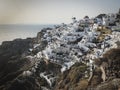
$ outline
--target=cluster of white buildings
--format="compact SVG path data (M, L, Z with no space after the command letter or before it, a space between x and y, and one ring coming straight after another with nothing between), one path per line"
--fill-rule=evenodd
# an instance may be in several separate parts
M56 27L55 27L51 30L46 30L44 35L41 39L41 40L49 42L48 43L47 47L43 50L39 52L35 55L33 56L39 60L42 58L44 58L49 61L54 63L59 64L62 66L61 71L62 72L69 68L76 62L82 62L89 66L90 66L90 70L92 71L93 61L93 59L101 57L105 52L111 48L117 48L117 44L114 42L119 41L120 41L120 32L116 31L113 31L112 34L108 35L106 35L105 40L101 42L97 43L94 42L94 40L96 40L100 34L100 32L96 32L97 28L101 25L101 26L105 26L108 27L110 23L111 24L115 22L116 15L114 14L109 14L102 18L103 19L97 18L91 19L87 16L83 19L78 21L74 16L72 19L72 23L68 24L64 24L64 23ZM111 30L117 28L120 30L119 26L120 26L118 23L117 26L110 26ZM41 44L37 44L34 46L34 50L36 48ZM43 74L39 74L43 77L45 76ZM31 51L32 53L32 49L30 49ZM37 69L37 65L36 63L36 67ZM33 68L35 68L34 66ZM39 61L38 62L39 64Z
M75 62L79 62L83 61L84 62L86 54L87 55L91 57L91 59L92 59L100 57L105 52L106 48L109 48L113 46L110 44L113 44L115 48L116 47L114 43L111 38L112 38L112 35L107 35L106 38L109 37L111 37L98 44L102 46L99 49L97 43L94 43L94 41L100 34L100 32L96 32L96 30L99 26L100 25L108 27L107 26L108 22L111 23L114 23L116 18L114 14L108 14L110 15L105 15L107 16L102 18L104 19L96 18L96 22L95 19L89 19L89 18L87 15L84 19L77 21L75 17L72 18L73 22L71 24L67 24L67 25L63 23L57 27L56 27L51 30L46 30L44 35L42 39L41 37L41 40L46 40L48 43L47 47L42 51L41 51L36 55L38 59L43 57L52 62L55 62L62 65L64 68L65 69L60 69L63 71L70 68L68 67L70 67L68 63L72 62L74 64ZM92 52L92 54L89 52L93 51L95 53L93 54ZM113 27L117 27L119 26L115 26ZM112 41L113 43L111 43ZM71 63L70 65L72 65ZM109 21L110 19L110 22Z

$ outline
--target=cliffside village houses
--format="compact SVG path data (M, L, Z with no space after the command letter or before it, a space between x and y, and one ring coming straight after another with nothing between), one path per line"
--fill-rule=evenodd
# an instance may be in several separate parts
M102 14L95 18L90 19L87 15L83 19L79 20L77 20L74 16L72 19L72 23L68 24L61 23L63 24L59 25L58 25L51 29L48 29L40 32L43 33L43 37L39 40L42 41L47 41L47 47L43 50L37 53L36 55L32 56L27 56L37 58L38 61L36 62L35 67L31 68L34 72L36 67L37 68L38 63L41 58L45 58L46 62L48 61L56 63L61 65L62 66L61 71L62 72L69 68L76 62L82 62L89 66L89 69L92 73L93 68L97 65L95 65L93 60L96 58L101 58L104 53L112 48L117 48L117 44L114 42L119 41L120 41L120 32L114 32L114 30L120 30L120 9L119 12L115 14L105 14L107 15ZM96 43L97 38L101 35L101 31L97 32L97 30L111 30L113 34L105 33L104 41L100 41ZM34 49L39 48L40 44L41 43L36 43L33 48L29 49L31 53ZM44 76L43 74L40 75ZM86 75L87 77L87 74Z

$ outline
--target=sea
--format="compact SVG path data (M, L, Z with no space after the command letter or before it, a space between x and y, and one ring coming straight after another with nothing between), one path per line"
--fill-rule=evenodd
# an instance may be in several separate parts
M44 25L17 25L19 24L15 25L17 24L12 25L14 24L10 25L12 24L6 25L7 24L3 25L0 25L0 45L1 45L3 41L11 41L15 39L19 38L23 39L31 37L32 39L32 37L36 37L38 32L39 32L44 28L48 28L48 27L52 28L55 26L50 24Z

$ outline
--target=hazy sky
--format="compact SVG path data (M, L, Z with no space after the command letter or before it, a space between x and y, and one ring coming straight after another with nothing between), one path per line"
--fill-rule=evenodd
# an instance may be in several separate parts
M51 24L62 23L62 22L66 23L70 23L71 17L74 16L78 18L78 19L82 18L86 15L91 16L89 17L95 16L101 13L116 13L120 7L120 0L0 0L0 24Z

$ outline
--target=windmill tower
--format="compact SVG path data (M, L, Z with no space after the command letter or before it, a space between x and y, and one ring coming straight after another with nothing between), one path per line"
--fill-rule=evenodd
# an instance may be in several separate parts
M120 14L120 7L119 10L118 14Z
M120 23L120 8L116 16L117 21Z
M76 23L77 22L76 17L72 17L73 24L74 23Z

